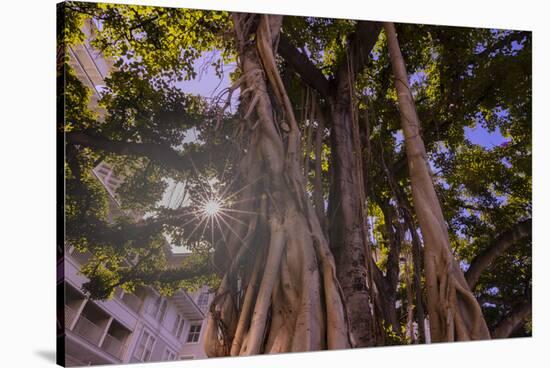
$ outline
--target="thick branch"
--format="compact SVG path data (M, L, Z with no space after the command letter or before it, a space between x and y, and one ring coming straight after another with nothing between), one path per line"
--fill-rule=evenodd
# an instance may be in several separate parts
M508 316L496 326L492 333L492 338L507 338L531 313L532 304L531 300L529 300L516 306Z
M330 88L329 82L320 70L313 64L309 58L298 50L284 34L281 33L278 48L278 52L307 85L314 89L325 99L329 94Z
M158 269L139 269L135 266L120 271L120 277L118 281L106 286L99 288L95 285L94 275L91 275L91 280L83 284L83 287L89 295L91 299L102 300L107 299L112 293L115 288L124 284L129 281L136 282L140 282L146 285L151 285L157 282L161 284L167 284L176 283L211 274L213 270L210 264L208 262L200 264L182 264L176 268Z
M154 143L140 143L111 140L103 136L91 133L83 132L66 133L66 138L69 143L107 152L121 155L146 157L160 164L177 171L184 172L192 170L193 166L192 159L196 159L200 159L201 153L193 153L193 158L189 152L183 155L168 146Z
M512 228L498 235L494 241L489 245L487 249L473 259L469 268L465 274L466 281L472 289L476 284L483 271L498 257L510 247L518 241L531 235L532 219L528 219L518 223Z
M336 78L338 79L347 78L349 71L348 67L351 66L351 71L354 76L363 70L369 60L369 56L372 49L377 41L382 28L380 23L368 21L358 21L355 32L350 36L349 54L341 61Z
M108 225L104 223L93 222L89 221L89 227L87 237L88 241L99 243L106 243L114 245L116 247L121 247L129 241L133 241L133 247L144 247L148 246L151 237L158 235L163 229L165 225L170 226L176 226L180 225L185 217L193 215L192 211L185 209L174 211L169 215L163 215L156 218L145 219L137 223L121 223L113 225Z

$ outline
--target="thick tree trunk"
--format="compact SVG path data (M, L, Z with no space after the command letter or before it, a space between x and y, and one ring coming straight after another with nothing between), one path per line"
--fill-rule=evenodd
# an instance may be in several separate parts
M366 235L364 207L364 197L361 193L363 182L362 178L359 174L362 170L362 166L358 166L357 157L361 157L361 149L357 146L355 137L359 137L359 132L353 120L351 85L353 78L348 71L340 72L335 95L331 104L332 126L331 136L332 146L332 162L335 181L331 193L329 214L331 219L330 230L331 247L335 255L338 277L345 296L345 303L348 310L351 324L351 331L356 347L374 346L373 323L370 308L369 292L367 286L367 268L368 262L366 250Z
M356 346L369 346L374 344L371 308L367 286L367 267L371 263L366 240L366 232L364 212L364 198L362 183L361 150L359 142L359 132L357 120L354 116L356 110L353 99L353 86L356 74L364 68L381 29L380 23L359 21L351 38L347 54L339 66L334 80L328 81L324 76L306 56L300 52L283 36L279 45L279 51L284 58L309 86L317 91L325 101L331 118L332 178L328 212L331 247L335 254L339 280L345 293L345 303L349 313L353 337Z
M266 202L265 264L260 266L242 265L251 269L250 277L241 277L242 287L245 291L242 303L234 302L236 278L238 256L249 251L255 253L252 259L263 257L257 250L262 244L249 244L246 237L228 254L234 263L225 275L212 306L207 325L205 349L209 356L237 355L346 348L350 347L347 318L332 256L315 212L303 190L304 180L299 158L299 133L292 109L276 67L274 53L283 16L233 14L234 26L240 53L240 65L244 78L243 91L249 91L252 97L243 96L245 105L254 111L254 117L259 123L252 134L256 137L250 146L242 171L246 172L249 167L260 167L267 177L258 188ZM284 124L277 120L271 97L267 91L272 91L279 106L284 114ZM248 42L253 32L256 36L255 45Z
M408 81L408 76L393 23L384 23L386 33L401 116L401 125L403 130L413 195L413 202L424 240L424 256L431 338L434 342L462 340L489 339L490 335L480 307L471 291L457 262L452 255L447 228L430 173L424 145L420 133L420 125Z

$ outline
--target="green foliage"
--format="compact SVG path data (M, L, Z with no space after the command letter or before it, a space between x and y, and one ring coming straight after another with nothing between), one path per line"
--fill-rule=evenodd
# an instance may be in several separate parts
M285 33L300 50L309 55L310 59L323 73L329 77L334 75L335 69L346 54L348 40L350 35L355 29L356 21L351 20L307 17L284 17L284 29Z
M85 129L93 126L97 119L97 114L88 109L88 106L92 92L79 81L72 68L66 63L64 77L64 90L58 97L64 105L65 111L65 118L64 131L69 132L73 130L77 127L80 129Z
M226 62L233 57L230 52L231 38L227 37L231 24L227 12L206 11L175 8L101 3L95 4L90 3L70 2L67 6L80 16L88 14L96 20L100 30L91 42L93 46L102 51L105 56L113 58L116 67L123 71L127 71L136 74L175 80L196 78L195 61L204 53L215 49L223 51L220 57ZM217 68L221 68L220 61L213 61Z

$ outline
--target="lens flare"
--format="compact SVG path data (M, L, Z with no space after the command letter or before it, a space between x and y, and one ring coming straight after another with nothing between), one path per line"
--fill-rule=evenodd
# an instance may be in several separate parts
M222 205L220 201L216 199L211 199L204 203L202 210L205 215L211 217L216 216L221 211L222 207Z

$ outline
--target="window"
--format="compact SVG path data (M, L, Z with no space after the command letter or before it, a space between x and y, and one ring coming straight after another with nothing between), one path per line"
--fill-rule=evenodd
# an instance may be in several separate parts
M160 312L158 316L158 321L161 322L163 321L166 314L167 306L167 300L165 299L163 299L160 309Z
M157 315L162 301L162 297L158 296L160 297L157 297L154 303L150 305L149 312L150 315L156 318Z
M154 304L151 304L150 307L149 314L159 321L160 322L162 322L166 314L167 304L167 300L160 296L155 300Z
M197 304L199 307L200 308L204 310L208 305L209 298L209 294L208 292L204 292L200 294L198 298Z
M190 327L186 342L189 343L195 343L199 341L202 324L194 324L190 326Z
M184 320L181 315L177 314L176 319L173 330L174 335L179 339L181 338L183 330L184 324Z
M151 357L152 350L156 340L148 331L144 330L140 341L133 355L138 359L142 361L149 361Z
M165 361L176 360L176 354L169 349L166 349L162 357L162 361Z
M122 289L117 287L115 290L115 295L117 298L122 300L123 297L125 293Z

